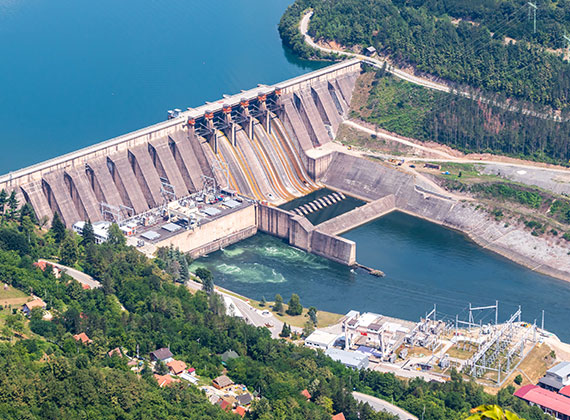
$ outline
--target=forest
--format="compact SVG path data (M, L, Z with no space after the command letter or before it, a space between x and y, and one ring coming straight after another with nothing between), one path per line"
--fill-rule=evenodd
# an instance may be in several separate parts
M365 107L352 110L352 116L367 121L387 130L407 137L444 144L467 153L491 153L507 155L525 159L550 162L568 166L570 158L570 122L560 122L524 114L490 104L495 98L487 96L486 101L469 99L458 95L430 90L393 77L382 70L374 71L375 74Z
M557 54L546 52L540 44L525 36L527 28L518 43L505 42L503 35L508 28L523 27L523 23L530 25L524 12L511 23L511 9L519 10L522 3L506 2L474 2L475 6L465 1L433 2L393 0L297 0L283 15L279 28L284 43L300 56L307 58L316 58L315 53L303 45L303 39L298 33L298 22L304 11L311 7L314 11L308 31L315 39L332 40L349 47L360 47L375 46L379 53L390 58L398 66L411 66L418 72L439 77L452 85L475 88L485 92L491 92L560 110L568 109L570 89L570 66ZM565 23L570 3L564 2L553 7L553 20L562 12ZM481 20L480 24L473 24L463 20L455 24L447 15L454 16L456 8L462 16ZM483 17L493 15L497 20L495 27L502 30L495 35Z
M163 252L159 261L148 259L134 248L125 245L125 239L114 224L108 242L98 245L89 234L80 237L64 228L57 216L50 229L40 228L31 208L26 204L18 212L11 207L0 217L0 281L43 298L53 316L51 321L41 319L43 315L34 309L28 322L15 309L0 318L0 419L58 419L67 418L106 419L227 419L236 417L210 404L198 388L180 383L160 389L146 364L139 376L130 371L124 357L106 355L112 348L121 347L132 357L139 351L142 358L157 348L168 346L176 358L190 364L202 377L213 378L223 371L220 354L229 349L236 351L240 356L227 364L227 375L261 394L246 419L330 419L332 414L342 412L347 419L393 420L391 415L375 412L368 406L355 402L351 390L358 390L390 400L426 420L455 420L467 417L470 409L483 403L498 403L529 420L548 419L537 407L531 408L513 396L513 388L508 388L493 396L485 393L480 385L464 381L456 371L448 383L428 383L420 379L401 381L392 375L371 371L353 371L327 357L322 353L281 340L272 339L267 329L254 327L237 318L226 316L223 303L216 293L201 291L191 294L181 282L179 268L174 275L167 273L172 260L180 261L180 255L174 252ZM67 258L67 263L92 275L103 283L101 288L86 290L64 273L59 279L49 270L43 271L32 264L38 257ZM93 342L87 346L77 342L71 334L86 332ZM309 401L299 393L306 388L313 395Z

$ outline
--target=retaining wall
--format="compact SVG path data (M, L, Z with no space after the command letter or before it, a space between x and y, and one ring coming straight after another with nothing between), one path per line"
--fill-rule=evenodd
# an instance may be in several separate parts
M201 225L195 229L182 232L156 244L157 247L170 246L178 247L180 251L188 253L193 257L201 256L207 253L212 252L253 235L257 232L256 217L256 209L254 205L250 205L242 209L235 211L225 216Z
M340 237L323 232L319 232L316 227L309 222L305 217L278 208L257 204L257 224L258 230L283 239L287 240L289 244L296 247L316 254L345 265L352 265L355 263L356 247L355 243Z

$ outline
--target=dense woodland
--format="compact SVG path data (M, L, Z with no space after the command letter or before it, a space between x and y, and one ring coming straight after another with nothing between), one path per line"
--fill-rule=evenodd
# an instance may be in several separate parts
M310 23L309 32L315 39L334 40L346 46L375 46L380 53L390 57L397 65L410 65L419 71L439 77L451 83L475 88L559 109L568 109L570 90L570 66L557 55L546 52L539 42L525 42L527 30L516 32L516 28L526 28L523 23L529 24L524 13L513 23L509 20L513 9L517 10L522 6L522 2L476 2L435 0L424 5L424 1L382 0L297 0L284 14L279 27L284 43L296 53L307 58L315 58L315 53L303 44L303 39L298 33L298 21L304 10L312 7L314 14ZM457 26L448 18L441 18L442 12L454 16L455 9L462 16L482 20L477 26L462 20ZM570 2L560 2L552 8L552 22L561 13L563 24L570 7ZM515 36L522 35L520 42L505 44L502 36L509 27ZM492 36L493 24L489 22L490 30L484 18L492 15L496 17L495 28L503 30L495 36ZM541 26L541 32L536 37L549 29ZM559 46L558 40L553 47Z
M179 255L165 250L159 261L147 259L134 248L128 247L118 229L112 228L109 243L95 245L90 235L80 238L65 229L57 217L49 231L39 231L33 212L26 205L22 212L8 210L2 218L0 230L0 280L27 292L31 290L46 301L55 319L45 322L37 310L32 311L29 337L23 333L27 320L17 313L2 316L0 355L0 419L55 419L70 418L113 419L196 419L200 418L225 419L233 416L210 404L196 387L180 383L170 388L159 388L147 366L138 376L128 369L124 358L107 356L108 351L119 346L134 356L138 345L142 357L159 347L169 346L175 357L196 368L199 375L212 378L221 373L223 368L219 354L231 348L241 356L228 363L228 376L261 394L246 417L253 419L329 419L332 413L343 412L347 419L392 420L390 415L373 412L369 407L358 404L351 395L353 388L391 400L420 417L425 408L424 419L456 420L467 417L469 409L482 403L499 403L529 420L547 419L538 409L529 406L512 396L513 389L507 389L494 396L486 395L480 386L463 380L455 372L448 384L427 383L419 379L403 382L392 375L369 371L354 372L318 352L280 340L271 339L268 330L251 326L236 318L226 316L222 300L214 293L198 292L192 294L165 271ZM37 257L66 257L69 263L92 274L104 283L101 289L84 290L73 280L65 275L57 279L50 270L43 271L33 265ZM94 342L88 345L78 344L71 335L85 331ZM306 387L313 396L309 402L299 394Z
M563 37L564 33L570 31L570 4L569 0L534 2L537 6L537 29L535 34L533 29L532 16L528 14L529 6L527 0L481 0L477 1L465 0L394 0L394 4L398 6L408 6L416 8L424 7L431 13L441 18L448 16L452 18L464 20L484 25L497 36L505 36L517 40L524 40L551 49L560 49L567 46L567 42Z
M360 109L354 109L352 116L365 120L387 130L408 137L445 144L464 152L487 152L568 165L570 158L570 122L559 122L523 114L497 106L492 106L487 102L494 97L486 97L487 101L470 99L452 94L435 91L400 80L380 70L376 74L365 106Z

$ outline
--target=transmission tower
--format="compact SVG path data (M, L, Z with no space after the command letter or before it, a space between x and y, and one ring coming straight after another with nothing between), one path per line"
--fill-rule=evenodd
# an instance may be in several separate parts
M529 20L530 18L531 10L533 13L533 24L534 22L533 29L533 34L537 33L536 32L536 14L537 8L536 4L535 4L531 2L526 3L529 5Z
M566 46L567 52L567 56L570 57L570 36L569 38L565 32L563 36L563 37L567 43L567 48Z

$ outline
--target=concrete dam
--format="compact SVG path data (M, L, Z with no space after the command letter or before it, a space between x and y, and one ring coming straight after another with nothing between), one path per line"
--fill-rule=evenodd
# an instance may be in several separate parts
M16 192L20 202L30 202L38 218L50 219L56 211L68 227L81 220L96 221L137 216L170 201L202 191L207 183L214 182L220 189L229 190L256 201L276 205L316 190L315 162L305 154L308 150L332 140L349 106L353 87L360 68L360 61L350 60L271 86L260 85L256 88L192 109L171 113L169 120L0 177L0 188Z

